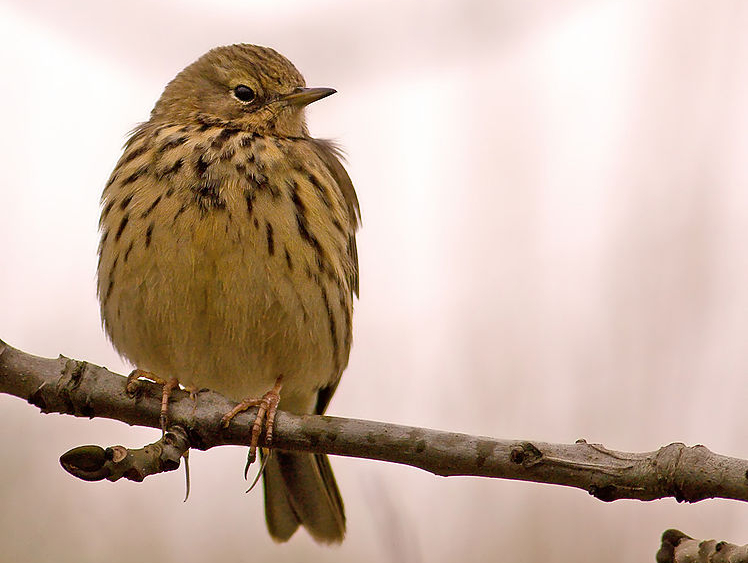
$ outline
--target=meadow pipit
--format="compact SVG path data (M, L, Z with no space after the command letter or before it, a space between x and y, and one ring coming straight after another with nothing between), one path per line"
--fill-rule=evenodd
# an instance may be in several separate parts
M359 216L357 196L333 143L310 137L305 121L304 106L335 92L326 88L306 88L303 77L288 60L270 48L242 44L213 49L178 74L165 88L147 121L135 129L103 192L98 275L98 292L105 329L117 350L138 368L196 388L208 387L238 401L259 396L271 422L275 406L294 413L324 413L348 360L351 341L352 298L359 288L355 237ZM273 538L286 541L301 523L318 542L340 542L346 527L342 501L327 456L274 451L264 470L266 523Z

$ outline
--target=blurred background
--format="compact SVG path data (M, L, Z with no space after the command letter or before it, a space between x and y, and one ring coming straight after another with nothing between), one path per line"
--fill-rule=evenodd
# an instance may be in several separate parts
M273 46L296 64L311 85L335 87L340 93L310 108L309 124L313 135L338 139L345 147L364 216L359 241L361 288L350 364L329 413L506 438L567 442L585 438L618 450L649 451L674 441L701 443L722 454L748 458L748 422L745 409L748 337L748 5L738 0L587 1L575 0L385 2L99 1L2 1L0 7L2 136L0 338L32 354L81 358L127 373L101 331L94 287L99 196L130 128L145 119L166 82L210 47L241 41ZM158 438L158 432L106 421L45 414L16 398L0 395L0 544L6 561L98 562L231 560L405 562L489 561L653 561L662 531L674 526L693 536L748 543L748 505L716 500L681 506L674 501L602 503L575 489L477 478L441 478L410 468L371 461L333 458L348 512L349 536L339 548L319 548L301 531L287 545L274 545L265 531L260 488L245 496L244 448L220 448L191 455L192 494L185 504L182 472L162 475L140 483L83 483L62 472L58 455L82 443L142 445Z

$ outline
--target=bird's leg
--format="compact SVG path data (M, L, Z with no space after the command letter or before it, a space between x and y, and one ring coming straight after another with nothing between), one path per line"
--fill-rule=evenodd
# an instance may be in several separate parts
M168 423L168 403L173 390L179 387L179 383L177 379L173 377L167 380L161 378L146 370L135 369L128 375L126 386L126 391L130 394L134 394L137 389L137 381L141 378L145 378L150 380L159 385L163 385L160 415L159 419L162 433L165 433Z
M148 379L159 385L163 385L160 415L159 419L162 431L162 436L165 435L168 424L168 403L173 390L179 387L178 379L173 377L167 380L162 379L151 372L138 369L134 369L128 376L126 384L126 392L134 395L137 391L138 379L143 378ZM184 502L188 499L190 491L189 448L183 455L184 461L186 484L186 491ZM186 387L191 399L196 403L198 390L194 387Z
M264 420L266 438L265 445L270 445L272 441L274 422L280 398L280 391L282 387L282 375L277 378L273 387L260 398L246 398L242 401L222 418L222 423L224 427L228 427L229 423L235 416L251 407L258 406L258 412L253 423L250 441L250 448L247 463L247 468L255 461L257 448Z

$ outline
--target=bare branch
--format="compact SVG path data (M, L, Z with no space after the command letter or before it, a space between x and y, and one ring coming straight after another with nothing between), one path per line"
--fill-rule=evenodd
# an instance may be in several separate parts
M410 465L442 476L469 475L549 483L579 488L604 501L623 499L651 500L668 497L690 502L716 497L748 501L748 461L715 454L703 446L688 447L677 442L653 452L639 453L618 452L580 440L573 444L555 444L531 441L505 440L369 421L322 416L300 416L279 412L275 422L273 447L289 450L305 451L372 459ZM23 398L45 412L55 412L84 417L104 417L136 425L159 428L160 387L148 382L141 383L139 396L132 398L125 391L126 378L89 363L66 358L46 359L27 354L0 341L0 391ZM256 408L235 417L228 428L222 428L221 417L236 404L218 394L204 389L193 402L185 391L175 391L169 407L170 424L183 427L189 447L205 450L216 446L248 444Z
M117 445L105 449L94 445L79 446L68 451L60 457L61 466L72 475L87 481L99 481L104 479L115 481L124 478L140 483L149 475L175 470L180 466L181 458L187 455L190 446L184 429L178 426L173 426L157 441L138 449L133 449Z
M709 540L696 540L678 530L672 529L663 532L661 546L656 556L657 563L748 563L748 545L740 546L723 541Z

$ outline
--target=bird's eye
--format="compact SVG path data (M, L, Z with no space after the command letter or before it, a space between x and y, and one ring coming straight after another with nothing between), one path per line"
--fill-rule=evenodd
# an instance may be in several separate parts
M242 84L235 86L233 93L235 97L239 100L243 102L250 102L255 99L255 94L254 90L247 86Z

